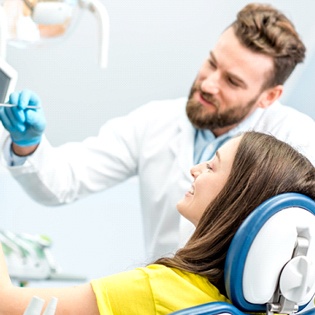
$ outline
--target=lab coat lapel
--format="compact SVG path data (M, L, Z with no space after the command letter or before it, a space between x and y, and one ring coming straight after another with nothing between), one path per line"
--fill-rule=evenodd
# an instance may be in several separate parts
M190 175L188 171L193 165L194 144L195 130L185 115L180 121L178 128L178 132L176 136L170 141L170 148L173 153L176 160L182 171L185 175L186 179L191 180Z

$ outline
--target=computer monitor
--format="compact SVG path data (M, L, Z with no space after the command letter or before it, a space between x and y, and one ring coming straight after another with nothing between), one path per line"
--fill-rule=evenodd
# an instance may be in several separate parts
M4 60L4 59L0 58L0 103L3 103L7 101L10 94L14 91L16 84L18 76L17 71Z

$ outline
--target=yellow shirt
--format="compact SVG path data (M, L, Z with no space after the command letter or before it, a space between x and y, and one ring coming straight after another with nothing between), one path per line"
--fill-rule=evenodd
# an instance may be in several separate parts
M150 315L156 314L160 315L167 314L185 308L208 302L219 301L230 302L225 296L221 295L217 288L208 281L205 277L156 264L142 268L138 268L134 270L125 272L99 279L90 281L97 300L99 311L101 315Z

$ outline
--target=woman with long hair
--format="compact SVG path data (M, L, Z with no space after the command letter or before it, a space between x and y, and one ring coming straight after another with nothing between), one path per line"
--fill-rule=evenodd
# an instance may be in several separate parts
M189 241L171 257L164 257L145 267L95 280L80 286L68 288L21 288L13 286L8 274L3 253L0 258L0 315L21 315L34 295L38 296L48 302L52 296L59 298L56 314L92 315L123 314L129 315L144 314L167 314L180 309L212 301L228 301L224 287L224 267L227 251L234 234L247 216L264 201L278 194L292 192L304 194L315 200L315 169L309 161L289 145L269 135L253 132L247 132L226 142L217 152L212 160L194 166L191 170L193 181L192 187L177 204L178 211L195 225L196 229Z

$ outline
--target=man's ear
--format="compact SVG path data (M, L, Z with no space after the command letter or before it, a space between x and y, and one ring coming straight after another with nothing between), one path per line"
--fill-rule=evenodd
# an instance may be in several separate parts
M277 86L270 88L267 89L262 93L260 103L259 101L258 107L262 108L266 108L268 107L277 100L279 99L283 92L283 85L277 85Z

